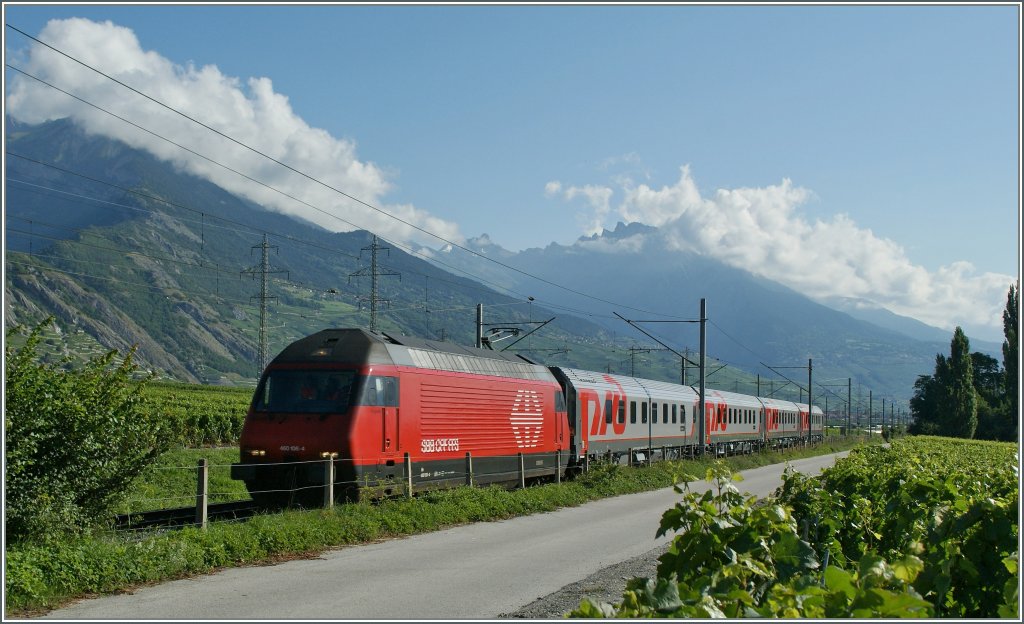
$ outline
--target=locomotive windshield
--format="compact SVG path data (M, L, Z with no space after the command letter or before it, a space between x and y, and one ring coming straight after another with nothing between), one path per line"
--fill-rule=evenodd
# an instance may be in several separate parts
M254 404L254 411L262 412L316 413L321 414L346 412L352 403L356 385L356 371L320 370L276 370L269 373L257 391Z

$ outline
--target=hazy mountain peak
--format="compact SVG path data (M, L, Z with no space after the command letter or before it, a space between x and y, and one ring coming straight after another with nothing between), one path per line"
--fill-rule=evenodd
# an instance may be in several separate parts
M605 228L600 237L621 239L628 238L640 234L648 234L659 230L655 227L649 226L638 222L634 222L627 224L623 222L619 221L614 230L610 231Z

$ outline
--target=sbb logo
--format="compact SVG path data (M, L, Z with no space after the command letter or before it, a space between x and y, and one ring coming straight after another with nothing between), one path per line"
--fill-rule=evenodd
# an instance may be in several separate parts
M543 424L543 411L541 398L538 392L531 390L518 390L510 414L510 421L514 437L518 448L533 448L539 445Z

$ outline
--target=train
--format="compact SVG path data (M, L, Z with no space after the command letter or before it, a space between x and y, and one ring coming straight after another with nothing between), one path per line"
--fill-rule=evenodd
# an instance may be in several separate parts
M243 481L255 502L272 505L319 501L328 482L339 497L352 498L369 489L389 495L395 490L419 491L465 484L501 484L573 477L595 460L650 462L653 456L666 459L709 453L721 455L820 441L823 435L823 413L817 406L717 390L705 390L704 426L700 427L700 393L690 386L629 376L541 364L517 354L358 328L325 329L290 343L268 364L255 390L240 436L240 460L231 467L231 479Z

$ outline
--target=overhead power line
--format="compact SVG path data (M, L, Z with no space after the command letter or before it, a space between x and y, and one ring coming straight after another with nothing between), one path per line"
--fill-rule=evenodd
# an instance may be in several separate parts
M344 191L324 182L232 137L157 99L119 80L51 45L9 24L4 24L9 28L150 101L208 130L321 186L360 204L400 223L477 257L522 275L565 291L596 301L630 310L645 312L671 318L671 316L657 312L636 308L607 300L529 273L471 249L394 215ZM109 113L128 123L220 166L224 166L196 152L158 135L116 115ZM289 195L285 195L320 212L358 228L359 227L337 216ZM50 86L52 85L15 67L7 65L16 71ZM244 174L234 172L248 179L276 191L282 192ZM68 93L72 97L84 102L81 98ZM85 102L91 106L97 107L93 104ZM55 89L66 92L54 86Z

